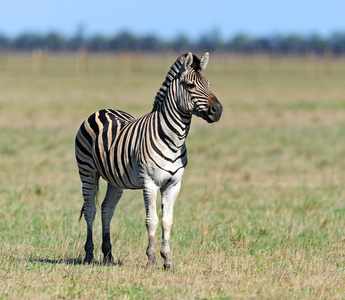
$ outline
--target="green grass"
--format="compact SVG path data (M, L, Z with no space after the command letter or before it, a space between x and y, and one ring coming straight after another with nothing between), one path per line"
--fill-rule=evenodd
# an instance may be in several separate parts
M85 221L77 222L83 201L74 154L74 137L82 121L96 110L108 107L127 111L138 117L151 110L153 100L171 64L177 56L88 55L88 72L76 71L76 57L70 54L58 55L45 54L43 72L32 72L30 54L6 54L0 70L0 237L0 299L33 298L37 299L76 298L86 299L105 298L204 298L343 299L345 292L345 170L345 97L343 83L345 75L343 58L331 60L322 58L241 57L232 55L216 55L211 53L210 63L204 74L210 79L212 89L225 108L220 123L210 125L195 117L187 142L189 161L175 209L171 243L176 269L173 273L163 271L163 261L159 258L159 270L152 272L145 269L147 240L144 205L140 191L126 191L115 211L111 234L117 265L105 266L101 264L101 225L99 212L94 225L94 235L96 264L82 265L86 232ZM156 239L158 253L161 231L159 227ZM105 182L101 186L101 197L105 195Z

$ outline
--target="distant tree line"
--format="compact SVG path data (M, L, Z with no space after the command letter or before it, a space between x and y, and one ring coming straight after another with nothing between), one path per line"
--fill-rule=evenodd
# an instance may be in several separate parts
M21 51L28 51L39 49L53 51L74 51L80 49L84 49L94 52L139 51L151 52L174 51L180 52L189 50L196 51L223 51L249 54L254 53L300 54L310 53L321 54L327 52L331 52L336 55L345 54L345 32L336 32L326 37L318 34L304 35L294 34L278 35L274 35L263 37L256 37L246 34L238 34L227 40L223 38L217 30L213 30L201 36L196 40L192 40L185 35L180 35L173 39L168 41L160 38L154 35L148 35L140 36L128 31L123 31L113 36L97 35L86 37L81 30L74 37L68 37L57 32L51 32L46 34L42 34L30 32L20 34L14 37L9 37L0 33L0 50Z

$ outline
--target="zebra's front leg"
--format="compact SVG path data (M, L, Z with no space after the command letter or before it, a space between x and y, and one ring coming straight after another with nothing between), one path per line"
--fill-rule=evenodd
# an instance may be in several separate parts
M174 270L174 264L172 258L170 247L170 234L173 222L173 213L174 205L180 189L181 181L177 182L178 183L173 183L161 190L162 196L162 202L161 206L162 210L162 244L160 253L164 261L164 269Z
M146 252L148 259L147 267L151 268L156 269L157 266L155 252L154 241L155 233L157 229L159 221L157 214L156 205L156 199L159 188L151 181L144 184L143 189L143 193L145 205L146 213L146 225L148 233L148 247Z
M103 240L102 245L102 250L104 257L103 261L105 264L109 263L113 263L114 261L111 251L112 245L111 247L110 234L110 223L116 206L122 196L123 190L115 187L109 184L108 185L106 195L101 207L102 211L102 236Z

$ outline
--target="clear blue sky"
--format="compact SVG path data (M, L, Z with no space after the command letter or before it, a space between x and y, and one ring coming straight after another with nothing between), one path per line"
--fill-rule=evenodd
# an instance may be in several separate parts
M97 33L112 35L122 30L129 30L137 34L154 34L166 39L170 39L180 34L195 38L216 28L224 38L231 38L235 33L243 32L258 36L262 36L274 34L299 33L303 34L318 33L324 36L335 31L345 31L345 0L287 0L283 1L273 0L211 0L207 1L201 0L170 0L142 0L138 1L126 0L119 1L101 0L0 0L0 32L9 36L14 36L20 33L30 31L46 33L54 30L70 36L76 33L78 26L82 25L87 36Z

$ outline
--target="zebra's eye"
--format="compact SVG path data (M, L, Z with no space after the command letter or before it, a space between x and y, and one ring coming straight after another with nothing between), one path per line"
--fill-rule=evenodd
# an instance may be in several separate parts
M188 90L189 89L194 89L195 88L195 84L193 83L187 83Z

